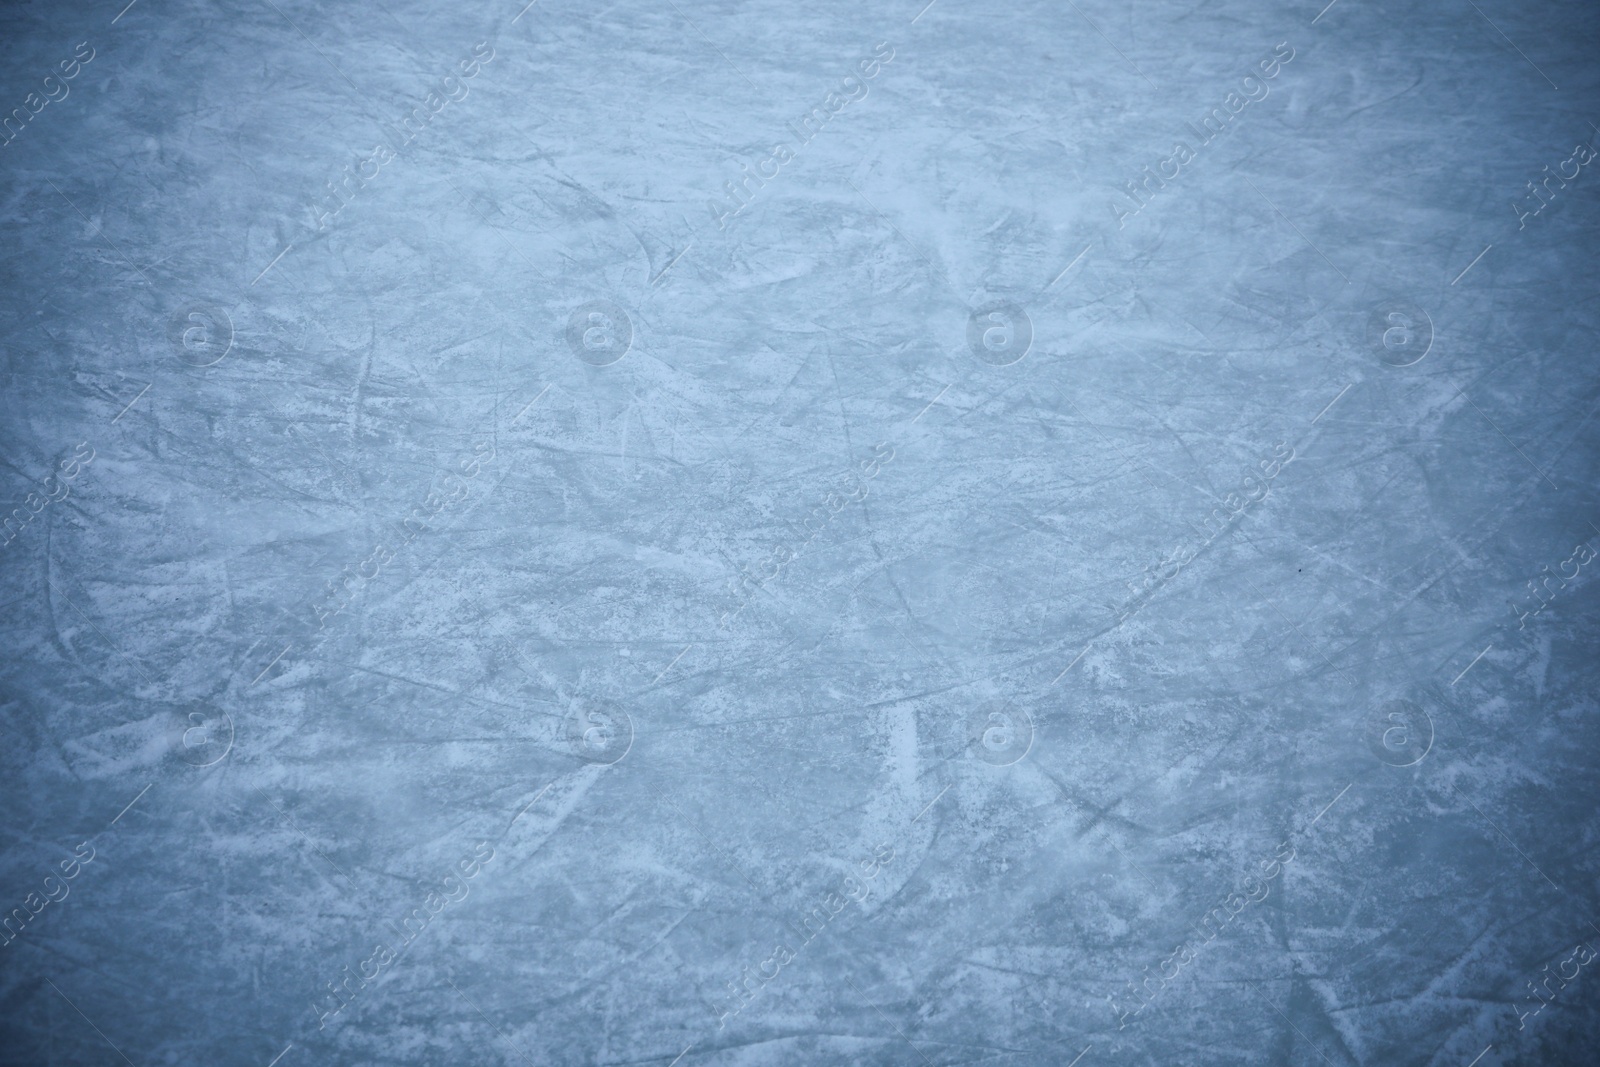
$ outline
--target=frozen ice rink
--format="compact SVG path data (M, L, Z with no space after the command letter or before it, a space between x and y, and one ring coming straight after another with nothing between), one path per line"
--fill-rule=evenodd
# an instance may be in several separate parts
M1587 2L1308 0L747 2L516 0L43 0L0 7L0 648L0 1065L550 1067L1582 1065L1600 1062L1600 491L1600 267L1600 6Z

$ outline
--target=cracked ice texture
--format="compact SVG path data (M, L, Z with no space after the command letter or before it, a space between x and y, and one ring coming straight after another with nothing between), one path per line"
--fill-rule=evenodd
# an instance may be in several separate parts
M1579 545L1596 546L1596 172L1578 147L1600 142L1594 5L1310 4L672 3L182 2L13 4L0 13L3 400L2 589L0 1063L423 1064L1108 1064L1581 1064L1600 1024L1579 944L1596 944L1596 595ZM974 352L992 306L1022 310L1027 352ZM1193 129L1220 106L1228 128L1208 141ZM1410 315L1373 341L1374 310Z

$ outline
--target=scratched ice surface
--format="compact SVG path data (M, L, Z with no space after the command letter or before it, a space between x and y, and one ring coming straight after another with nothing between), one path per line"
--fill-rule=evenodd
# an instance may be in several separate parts
M1426 1065L1591 1064L1600 1030L1597 485L1600 8L1580 2L1304 0L796 3L229 0L46 1L0 11L3 398L0 588L0 1063L176 1065Z

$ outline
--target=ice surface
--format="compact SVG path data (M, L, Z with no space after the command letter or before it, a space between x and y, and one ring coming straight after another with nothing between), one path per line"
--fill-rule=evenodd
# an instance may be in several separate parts
M413 1065L1521 1065L1593 1062L1600 1031L1597 486L1600 9L1589 3L1424 2L684 3L69 0L0 9L0 231L5 265L0 800L0 1064Z

